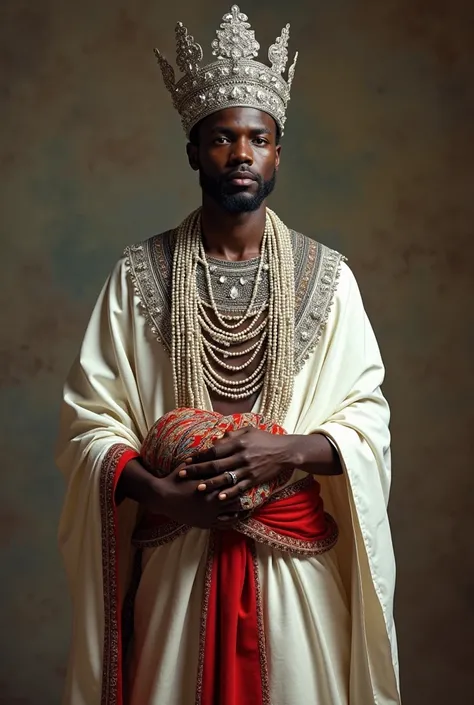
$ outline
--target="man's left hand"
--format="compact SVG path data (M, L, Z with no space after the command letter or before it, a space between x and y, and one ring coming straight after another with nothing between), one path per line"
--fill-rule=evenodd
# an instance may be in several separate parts
M250 488L272 480L284 471L296 467L299 459L295 440L299 437L288 435L276 435L251 427L247 427L226 434L222 439L217 440L210 449L198 454L188 461L188 466L179 473L183 478L203 481L198 486L198 490L204 493L221 490L219 499L229 499L236 498ZM236 484L232 484L234 476L237 480Z

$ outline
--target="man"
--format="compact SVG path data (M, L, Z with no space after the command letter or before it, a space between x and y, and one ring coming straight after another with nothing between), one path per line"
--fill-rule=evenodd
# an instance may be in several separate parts
M164 79L187 132L189 165L199 173L203 202L177 229L128 248L107 281L92 316L80 353L65 386L58 462L69 483L59 533L73 598L74 627L65 698L67 705L192 705L304 705L359 705L399 703L396 644L392 614L395 571L387 513L390 472L388 408L380 389L385 370L353 276L339 254L288 229L265 205L280 164L280 143L296 58L285 81L282 76L287 62L288 26L268 52L272 68L254 60L259 47L245 15L235 5L223 20L213 47L217 62L201 68L202 51L180 23L177 28L178 64L185 76L176 84L173 69L157 51ZM225 435L205 451L194 453L163 477L164 456L146 463L146 449L155 422L176 409L171 418L216 412L229 420L263 418L282 426L287 435L274 435L255 423Z

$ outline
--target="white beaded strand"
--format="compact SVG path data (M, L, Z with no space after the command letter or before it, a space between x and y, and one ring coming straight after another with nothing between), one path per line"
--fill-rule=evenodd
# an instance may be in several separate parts
M205 386L222 397L235 400L248 398L262 389L261 413L268 418L283 423L292 398L294 379L294 325L295 305L293 253L289 231L274 212L267 208L267 217L257 278L249 305L242 316L226 315L218 311L215 305L209 273L206 267L200 228L200 210L195 211L177 228L173 264L172 295L172 358L174 391L177 406L189 406L203 408ZM256 369L245 380L228 380L213 369L210 359L224 369L234 372L243 371L255 360L263 345L264 339L268 345ZM204 266L212 309L220 326L211 321L197 291L196 274L198 265ZM270 296L264 307L254 310L258 287L266 258L268 260ZM247 362L237 366L227 365L218 356L238 357L253 353ZM246 350L236 351L228 348L254 340ZM260 322L261 314L268 308L267 316ZM245 329L238 331L246 320L250 322ZM204 338L205 331L211 340Z

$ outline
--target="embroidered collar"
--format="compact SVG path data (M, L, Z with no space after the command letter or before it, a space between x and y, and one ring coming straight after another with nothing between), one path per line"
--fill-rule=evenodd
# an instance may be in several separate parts
M295 375L300 372L306 361L317 345L328 319L340 272L341 264L344 259L339 253L294 231L290 231L292 241L295 271ZM124 253L128 273L144 314L153 334L164 346L169 354L171 349L171 278L174 244L174 230L170 230L137 244L127 247Z

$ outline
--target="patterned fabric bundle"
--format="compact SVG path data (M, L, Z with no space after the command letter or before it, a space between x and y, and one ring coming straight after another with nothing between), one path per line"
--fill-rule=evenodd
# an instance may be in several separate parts
M284 428L274 423L268 422L260 415L252 413L241 413L225 416L215 412L192 408L180 408L166 414L157 421L150 430L141 448L141 456L146 466L159 477L164 477L186 459L208 449L227 432L251 426L273 434L285 434ZM274 480L250 489L241 496L242 509L253 510L268 500L273 492L288 481L292 470L281 474Z

